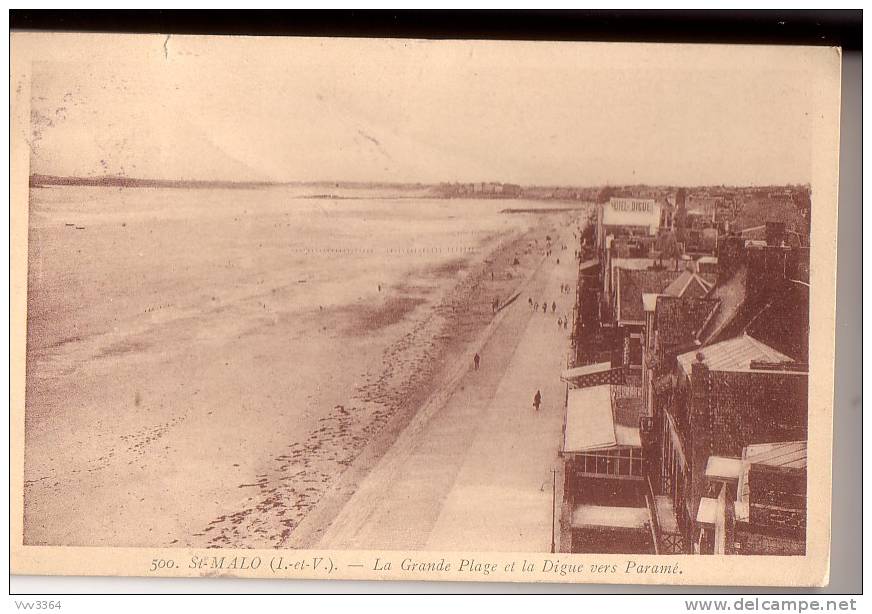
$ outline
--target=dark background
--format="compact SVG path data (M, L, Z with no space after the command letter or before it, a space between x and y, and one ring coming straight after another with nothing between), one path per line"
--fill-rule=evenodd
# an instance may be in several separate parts
M686 11L682 10L624 11L589 10L569 11L376 11L354 10L320 11L235 11L152 10L148 11L10 10L10 28L15 30L106 31L147 33L388 37L442 39L458 38L491 39L620 41L691 43L795 44L840 46L847 51L860 51L862 47L862 10L738 10Z

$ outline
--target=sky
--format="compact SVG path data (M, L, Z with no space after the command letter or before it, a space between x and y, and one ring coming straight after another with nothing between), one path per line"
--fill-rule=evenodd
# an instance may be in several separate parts
M819 90L832 80L832 55L808 49L688 46L623 46L614 44L139 36L70 38L61 36L41 46L30 80L32 173L78 176L112 174L165 179L300 181L322 180L395 182L496 181L543 185L661 184L680 185L739 185L808 183L813 160L812 139L822 119Z

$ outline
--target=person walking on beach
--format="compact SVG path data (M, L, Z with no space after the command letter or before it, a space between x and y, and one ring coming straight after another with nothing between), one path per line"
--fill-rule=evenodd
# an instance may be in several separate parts
M540 407L541 401L541 394L539 390L538 389L534 397L533 402L534 409L538 412Z
M479 370L480 360L480 355L476 352L473 358L474 366L474 370Z

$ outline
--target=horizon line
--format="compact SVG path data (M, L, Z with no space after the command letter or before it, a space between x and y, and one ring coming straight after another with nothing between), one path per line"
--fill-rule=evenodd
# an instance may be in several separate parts
M787 187L811 188L809 183L758 183L735 184L619 183L608 182L593 184L526 184L507 181L460 181L456 180L422 181L361 180L339 179L287 180L202 179L188 179L184 178L170 179L142 177L134 177L122 175L96 175L92 176L70 175L58 175L39 173L30 173L29 178L30 187L36 187L40 184L46 185L73 185L87 183L110 183L111 187L136 187L133 185L127 186L123 184L191 184L233 186L275 186L315 184L354 185L409 186L434 187L443 185L486 184L509 185L517 185L522 188L563 188L586 189L621 188L718 188L725 189L748 188ZM38 180L36 186L34 180Z

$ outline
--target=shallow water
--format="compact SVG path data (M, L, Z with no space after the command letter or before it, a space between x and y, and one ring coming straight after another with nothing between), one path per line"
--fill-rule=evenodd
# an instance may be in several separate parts
M296 188L234 190L129 189L62 187L31 191L25 451L25 540L32 544L105 545L165 545L227 543L271 545L288 532L349 461L347 451L360 446L403 398L419 387L422 371L436 357L429 346L434 335L445 334L434 314L448 292L500 244L537 223L535 214L499 214L508 205L534 208L554 205L517 201L360 198L342 199L307 198Z
M199 314L242 297L263 295L266 311L275 308L266 289L284 288L292 290L282 303L281 312L350 304L399 284L424 266L449 273L461 268L458 261L474 256L489 238L528 226L531 216L499 214L507 205L537 208L544 203L492 200L388 199L330 199L301 197L301 188L241 190L56 187L31 190L30 253L29 349L38 354L67 340L190 313Z

